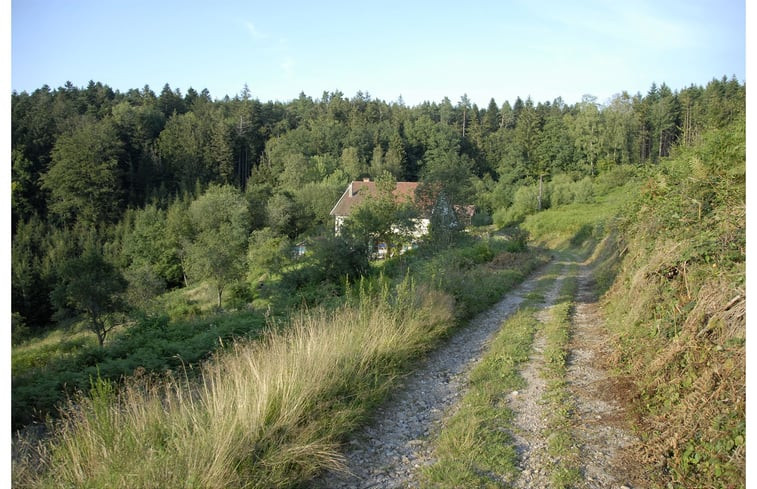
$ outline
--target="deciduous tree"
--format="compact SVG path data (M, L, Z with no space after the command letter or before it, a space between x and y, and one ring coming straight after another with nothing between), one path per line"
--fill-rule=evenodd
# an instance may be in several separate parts
M243 195L233 186L212 186L200 197L190 205L189 214L195 233L195 237L188 250L188 262L191 276L213 282L217 289L218 307L222 308L222 295L226 286L244 276L245 271L249 229L251 219L247 202Z
M87 225L94 225L106 222L112 222L120 215L123 192L120 182L119 158L122 153L122 145L112 124L107 120L103 121L85 120L69 132L59 137L53 150L52 165L49 171L42 176L42 187L50 193L49 209L65 223L81 222Z
M86 318L88 328L97 336L99 344L102 348L108 333L118 324L113 320L113 315L124 310L125 305L120 295L126 290L127 283L117 268L106 260L96 245L91 244L86 247L81 255L66 262L61 266L59 281L52 295L55 304L59 313L73 312L79 314L83 314Z

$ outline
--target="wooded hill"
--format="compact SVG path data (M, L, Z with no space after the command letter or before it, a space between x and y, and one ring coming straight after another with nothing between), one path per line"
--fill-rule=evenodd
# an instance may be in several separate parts
M612 352L606 360L625 383L640 440L628 453L659 487L744 487L745 460L745 86L726 78L676 92L655 85L645 96L619 95L603 106L588 97L574 106L518 100L482 110L465 100L412 107L335 93L316 101L304 96L287 103L259 103L245 91L237 98L212 101L208 93L181 95L167 86L158 98L146 88L119 95L101 84L13 94L13 360L12 421L15 429L55 413L69 394L73 399L48 426L52 435L36 448L34 436L19 445L13 475L18 487L144 487L186 485L201 487L298 487L324 469L338 466L338 444L368 417L418 359L470 318L489 307L549 257L539 245L592 255ZM329 211L350 181L367 175L389 190L393 180L416 180L451 197L451 204L476 204L469 234L431 223L431 233L417 250L373 263L363 235L401 211L379 198L350 232L335 238ZM291 246L307 243L307 255L294 260ZM98 334L81 336L69 333L84 324Z
M677 143L692 144L706 128L720 127L745 110L745 85L725 77L675 91L664 84L653 84L645 95L621 93L602 104L589 95L577 104L516 99L500 104L492 99L486 108L472 104L464 94L456 104L447 98L410 107L400 101L387 103L359 92L350 99L338 90L315 99L304 94L287 102L259 102L246 86L237 97L213 100L207 90L181 92L165 85L158 95L147 86L121 93L97 81L82 89L71 85L12 94L12 300L14 340L19 340L88 308L77 301L71 279L83 270L97 270L91 278L113 277L100 307L105 312L121 309L110 298L125 291L133 307L151 296L210 276L206 266L192 266L191 247L202 247L198 222L191 219L190 204L212 185L226 185L237 190L215 200L244 198L237 219L248 219L235 238L231 255L247 258L247 237L253 232L250 249L285 249L289 243L330 233L329 211L349 181L367 176L376 179L387 171L398 181L436 181L454 188L455 196L477 207L476 224L508 225L541 208L587 198L580 180L621 165L653 165ZM254 295L244 273L251 267L263 272L271 264L254 251L244 263L228 262L222 267L234 268L227 280L242 300ZM539 204L534 205L537 181L545 182Z

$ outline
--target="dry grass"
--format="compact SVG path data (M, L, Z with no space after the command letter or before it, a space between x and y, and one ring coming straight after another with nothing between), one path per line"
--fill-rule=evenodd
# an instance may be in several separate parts
M196 383L175 376L159 381L133 380L117 393L108 383L97 383L90 398L77 399L59 424L54 438L42 448L43 471L37 472L25 464L14 467L14 479L19 487L198 487L207 488L292 486L324 469L337 469L342 465L337 447L341 437L355 427L370 406L379 401L404 366L452 323L452 306L448 297L436 292L411 291L412 297L395 307L376 301L329 312L317 311L299 316L284 332L272 332L262 341L238 343L204 367Z
M719 211L700 224L702 231L673 234L669 231L653 237L642 231L628 242L628 251L616 281L605 299L608 321L617 339L616 364L636 379L638 423L643 436L633 458L656 472L660 485L669 484L678 487L743 487L745 479L745 301L743 257L725 255L723 242L732 240L730 228L743 229L743 214L739 217L738 205L725 210L730 224L719 228L719 221L725 220ZM702 233L709 233L709 241L703 241ZM703 242L710 247L701 252Z

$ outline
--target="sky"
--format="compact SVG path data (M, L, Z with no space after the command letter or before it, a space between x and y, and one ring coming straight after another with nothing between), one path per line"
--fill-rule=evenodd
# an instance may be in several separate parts
M158 94L167 82L173 90L208 89L213 100L237 96L246 84L255 99L287 102L303 93L316 99L338 90L351 99L358 91L388 102L401 100L412 106L426 101L439 102L446 96L456 104L463 95L484 108L493 97L497 103L530 97L537 103L561 98L567 103L579 102L585 94L594 95L601 104L620 92L645 94L654 82L677 90L726 76L746 82L745 0L602 0L396 1L367 2L351 1L226 0L206 1L12 0L11 9L11 90L31 92L44 85L59 88L69 81L79 88L98 81L122 92L147 85Z

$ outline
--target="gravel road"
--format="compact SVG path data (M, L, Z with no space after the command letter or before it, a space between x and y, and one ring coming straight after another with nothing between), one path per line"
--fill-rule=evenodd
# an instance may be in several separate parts
M497 304L472 320L439 348L428 356L413 373L406 378L401 387L377 412L373 422L350 440L344 453L350 474L328 473L311 483L312 489L341 488L380 488L417 487L416 476L419 468L434 462L428 443L429 435L436 431L444 415L465 392L466 375L486 350L488 342L499 329L506 318L515 312L525 297L543 278L546 268L544 267L511 291Z
M418 488L419 469L434 462L429 442L439 430L444 418L454 412L458 400L465 394L468 373L485 352L490 341L506 319L515 312L526 296L543 280L552 280L537 318L546 321L551 307L558 295L571 261L547 264L491 308L478 316L420 363L417 369L406 378L398 390L377 412L369 425L353 435L346 445L344 452L348 473L330 472L311 482L310 489ZM617 398L623 386L602 367L608 343L595 293L590 263L580 263L577 272L578 286L573 317L573 334L567 378L568 387L576 407L573 417L575 437L580 446L583 481L581 487L587 489L603 488L626 489L644 487L631 465L621 456L625 447L634 442L623 401ZM520 461L518 478L506 482L517 489L549 487L549 463L545 442L546 416L543 410L544 381L539 373L543 363L544 338L540 329L535 335L532 355L520 371L528 385L522 391L509 393L509 404L515 413L513 434Z

